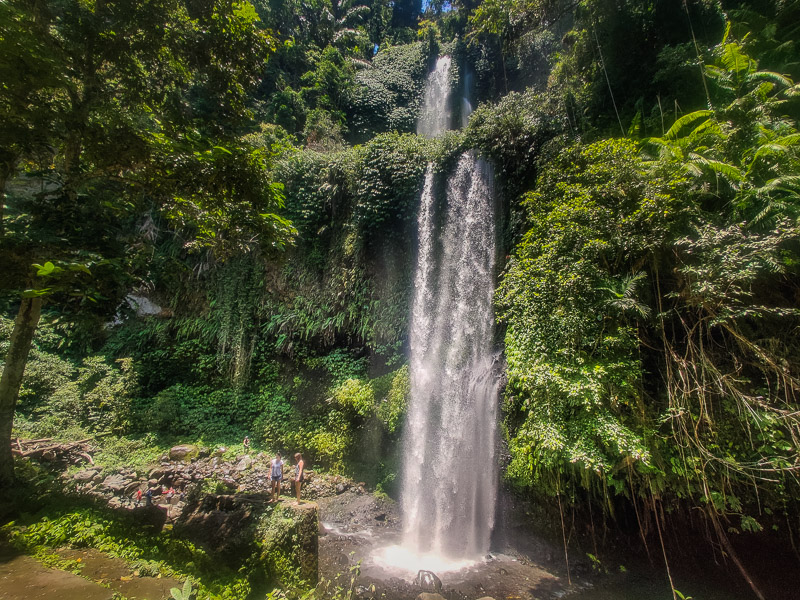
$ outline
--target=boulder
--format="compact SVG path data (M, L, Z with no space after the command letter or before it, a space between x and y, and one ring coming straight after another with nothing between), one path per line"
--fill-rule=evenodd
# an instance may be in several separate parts
M144 492L146 489L146 484L142 482L138 481L133 481L126 487L124 493L126 496L130 496L136 492L136 490L140 489Z
M433 572L426 570L419 570L414 582L415 585L423 589L423 590L433 592L438 594L442 589L442 583L439 577Z
M437 593L433 593L423 592L416 597L416 600L446 600L444 597Z
M83 470L78 472L74 474L73 479L79 482L86 482L90 481L98 474L98 470L89 469Z
M107 476L102 484L102 487L113 492L119 492L125 489L129 485L130 481L123 476L119 474L116 474Z
M241 472L247 470L251 468L254 462L252 458L248 456L243 456L236 466L236 470Z
M268 569L282 584L287 585L299 573L302 578L310 582L318 582L319 541L319 532L318 505L312 502L304 502L299 505L288 502L280 502L262 522L260 530L264 536L261 540L262 559L267 565Z
M199 453L198 447L194 445L180 445L170 448L169 455L170 460L179 461L188 461L196 457Z

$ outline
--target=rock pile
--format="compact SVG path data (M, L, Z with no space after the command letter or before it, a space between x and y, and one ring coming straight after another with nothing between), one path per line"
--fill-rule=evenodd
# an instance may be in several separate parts
M191 445L174 446L158 463L146 472L138 472L128 467L111 473L95 466L87 449L80 457L87 467L71 475L62 475L70 488L104 502L113 508L133 508L146 503L148 489L154 505L166 508L168 520L177 520L185 506L186 495L194 489L220 494L241 493L268 493L270 489L270 456L264 453L239 455L231 459L224 459L225 448L210 449ZM306 469L302 495L303 499L314 499L337 494L349 489L366 494L364 484L356 483L339 476L321 476ZM294 468L286 466L281 494L293 496L292 481ZM137 493L142 490L142 499L137 501Z

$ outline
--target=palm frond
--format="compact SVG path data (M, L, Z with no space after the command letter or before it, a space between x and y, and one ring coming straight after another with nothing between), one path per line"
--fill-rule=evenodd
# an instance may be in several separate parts
M681 132L690 125L702 120L705 121L711 118L714 113L710 110L698 110L685 115L676 120L664 136L664 139L669 140L674 140L680 137Z

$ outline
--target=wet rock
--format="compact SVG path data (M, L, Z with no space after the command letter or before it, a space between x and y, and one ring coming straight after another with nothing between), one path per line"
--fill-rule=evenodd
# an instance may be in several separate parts
M413 584L423 589L423 590L438 593L442 591L442 582L435 573L425 570L419 570Z
M113 492L119 492L125 489L129 485L130 481L121 475L120 474L110 475L111 476L106 477L102 484L102 487Z
M176 461L187 461L196 457L199 452L199 448L194 445L179 445L171 448L169 452L169 459Z

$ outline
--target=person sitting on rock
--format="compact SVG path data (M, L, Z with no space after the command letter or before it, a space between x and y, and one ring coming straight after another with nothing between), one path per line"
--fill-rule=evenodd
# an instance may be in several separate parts
M296 463L296 473L294 481L295 485L297 504L299 505L301 501L300 499L301 493L301 487L304 480L304 462L301 453L296 453L294 456Z
M281 484L283 477L283 467L284 463L281 459L281 454L277 453L275 458L271 462L271 487L272 501L276 501L280 498Z

